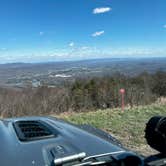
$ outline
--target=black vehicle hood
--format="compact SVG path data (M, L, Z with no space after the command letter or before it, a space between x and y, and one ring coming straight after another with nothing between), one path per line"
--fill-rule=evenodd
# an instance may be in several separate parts
M17 166L28 166L32 165L39 166L50 166L53 159L63 157L70 155L73 155L78 153L85 152L87 156L99 154L112 152L125 151L125 149L120 146L117 146L117 142L114 143L114 141L110 135L110 141L108 136L100 137L100 133L93 131L92 133L84 128L81 128L71 124L55 118L49 117L22 117L24 118L5 119L0 121L0 141L1 145L0 156L0 161L1 165L6 166L12 165ZM48 138L30 141L21 141L19 140L15 130L13 124L18 121L25 121L23 120L32 121L39 120L44 122L51 126L57 133L55 137Z

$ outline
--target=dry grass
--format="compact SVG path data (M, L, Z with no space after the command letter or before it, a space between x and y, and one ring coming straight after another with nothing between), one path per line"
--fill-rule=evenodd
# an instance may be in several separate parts
M148 121L150 117L157 115L162 115L166 116L166 104L156 104L155 102L155 104L147 106L140 106L130 109L127 108L124 113L123 111L122 113L120 109L115 109L97 110L96 112L76 113L70 112L62 114L59 117L76 124L89 124L104 130L112 134L118 139L128 148L135 151L145 155L156 153L157 152L152 149L146 144L146 140L144 138L144 130L146 122Z

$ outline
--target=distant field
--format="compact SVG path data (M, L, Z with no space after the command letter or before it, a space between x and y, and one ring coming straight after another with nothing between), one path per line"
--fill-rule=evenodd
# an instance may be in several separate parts
M105 75L108 76L118 72L130 76L135 76L145 71L149 73L154 73L157 71L166 71L166 58L164 57L156 58L118 58L96 59L76 61L55 62L45 63L18 63L0 64L0 85L3 87L10 87L21 88L29 86L36 87L43 85L47 85L52 87L58 85L59 87L62 83L66 82L71 83L76 79L81 78L86 78L101 77Z
M104 130L112 134L118 139L127 147L132 150L134 150L141 153L145 155L148 155L156 152L147 146L144 137L144 133L145 125L149 118L156 115L166 115L166 104L152 104L154 105L145 106L141 106L130 109L128 108L123 112L122 113L120 109L115 109L97 110L96 112L78 113L71 113L61 114L60 117L64 119L73 123L80 124L89 124Z

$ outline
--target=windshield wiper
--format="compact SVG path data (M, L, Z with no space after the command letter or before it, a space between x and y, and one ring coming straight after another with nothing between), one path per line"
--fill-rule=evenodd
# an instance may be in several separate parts
M57 165L63 165L63 164L75 161L84 159L86 157L86 153L82 152L82 153L77 154L65 157L56 159L54 160L54 164Z
M107 153L91 156L86 157L86 153L83 152L81 153L69 156L57 159L54 160L54 164L59 166L65 166L63 165L70 166L68 165L77 166L83 166L87 165L85 166L97 165L101 165L112 162L113 160L112 155L120 154L126 152L124 151L119 151L115 152Z

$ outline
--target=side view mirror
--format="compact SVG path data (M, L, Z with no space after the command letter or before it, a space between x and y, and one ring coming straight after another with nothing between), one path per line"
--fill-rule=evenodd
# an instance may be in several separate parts
M153 148L158 151L163 155L166 156L166 117L159 116L155 116L151 118L146 125L145 132L145 137L147 141L148 144Z

